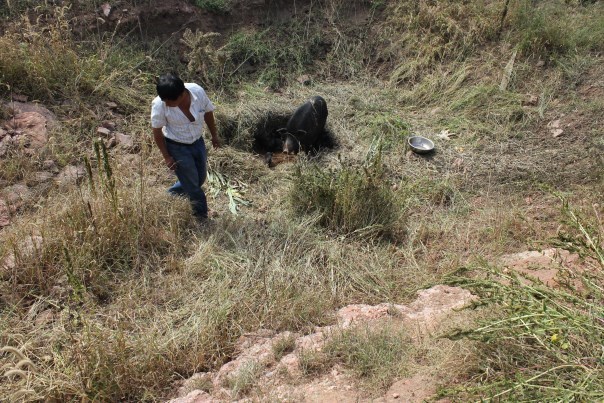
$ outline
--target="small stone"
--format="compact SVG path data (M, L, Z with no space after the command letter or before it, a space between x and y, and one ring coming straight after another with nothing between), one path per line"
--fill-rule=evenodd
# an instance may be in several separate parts
M114 135L118 145L123 148L127 149L131 149L134 148L134 142L132 138L132 136L128 135L118 132L117 131Z
M69 165L64 168L59 175L55 178L55 182L59 185L65 186L71 184L77 184L81 182L86 175L85 167L81 166L77 166Z
M116 109L118 107L117 103L113 102L106 102L106 104L105 104L108 108L112 109Z
M394 393L392 396L393 399L397 399L401 396L397 393Z
M110 15L111 11L111 5L107 4L109 3L104 3L101 7L103 14L107 17Z
M107 121L107 120L102 122L101 126L110 130L111 131L115 131L116 129L116 123L112 121Z
M538 105L539 100L539 96L530 94L527 94L525 98L522 103L523 106L534 106Z
M105 127L98 127L97 130L97 134L99 134L102 136L108 137L111 133L111 132L112 131Z
M10 211L8 206L6 202L2 199L0 199L0 228L10 225Z
M45 171L35 172L33 179L34 182L40 184L38 183L43 183L47 182L52 179L54 175L53 174L52 172Z
M36 316L35 321L34 321L37 326L43 326L50 322L54 321L54 314L52 310L50 309L46 309L38 315Z
M59 169L56 162L54 160L48 159L50 160L45 160L42 165L42 166L45 170L54 173L52 174L57 174L59 171Z
M537 67L543 67L545 64L546 63L542 60L539 60L536 64Z

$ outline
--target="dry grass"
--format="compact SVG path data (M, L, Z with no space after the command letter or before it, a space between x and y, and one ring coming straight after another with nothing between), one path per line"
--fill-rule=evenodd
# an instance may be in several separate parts
M306 38L299 46L312 45L322 24L320 17L330 18L331 47L315 43L328 53L316 66L313 85L286 85L293 76L309 68L306 50L297 47L280 54L252 33L232 38L229 49L244 59L252 55L261 66L253 77L238 71L227 88L214 88L221 136L229 146L210 152L210 167L243 189L250 206L240 206L239 217L230 216L226 194L209 192L210 208L221 213L208 227L192 225L188 203L164 195L171 176L163 170L161 158L147 143L147 105L152 93L151 78L157 68L118 51L114 39L100 38L100 46L83 52L58 13L46 36L39 26L9 27L0 39L7 57L0 60L0 79L17 91L51 102L75 96L77 105L55 108L64 124L60 142L47 152L62 165L92 154L94 184L50 193L38 208L21 212L12 226L0 231L0 262L14 254L15 267L0 270L0 346L14 347L0 354L0 366L13 372L0 374L0 394L14 400L156 400L169 396L173 381L197 371L216 369L233 355L234 342L241 333L261 328L304 331L333 321L333 310L350 303L405 302L418 288L441 281L444 275L481 257L487 259L542 243L557 229L557 207L538 184L551 184L576 194L576 199L592 198L601 173L592 149L581 147L582 139L598 144L599 87L585 85L601 76L599 58L584 52L598 48L579 32L559 46L549 46L560 26L544 30L537 15L521 21L518 9L510 10L500 42L496 42L501 2L457 2L422 3L417 13L402 1L369 10L370 25L340 30L339 17L360 15L360 3L346 11L346 2L328 2L289 39ZM381 146L379 189L406 216L390 215L386 223L403 229L391 238L348 237L318 225L316 214L296 215L287 201L296 168L311 182L317 179L307 164L282 164L271 170L253 153L263 148L254 138L285 123L292 110L304 99L319 92L328 102L330 114L327 122L339 145L311 158L328 180L344 172L363 182L361 167L368 156L375 157ZM140 118L120 116L120 123L138 138L142 152L130 162L118 152L110 159L111 175L103 166L106 157L90 153L90 141L103 112L98 103L105 99L117 100L122 111L140 111ZM334 347L334 355L366 375L387 362L385 352L370 357L371 366L364 365L363 342L383 352L390 341L359 334ZM433 136L445 129L457 135L448 140L436 139L437 153L424 158L409 154L404 142L411 133ZM521 24L533 24L505 91L499 89L503 70L518 39ZM588 115L576 118L579 128L556 140L547 131L547 122L575 110ZM597 4L581 8L555 4L568 10L569 26L583 24L597 31ZM29 177L36 163L11 156L1 163L10 182ZM253 387L255 370L233 380L232 389L242 396ZM434 351L414 351L408 363L449 352L452 344L443 343ZM309 374L328 365L319 357L300 358ZM376 373L383 387L403 372ZM348 202L365 202L375 208L377 197L356 198L346 192ZM293 57L294 67L276 75L275 68ZM538 105L523 105L526 93L539 95ZM539 68L532 55L548 59ZM383 38L399 38L384 48ZM354 82L336 81L342 77L355 77ZM303 196L309 196L309 189L298 187ZM374 77L391 77L389 84ZM282 87L278 94L265 87ZM505 370L499 379L512 379ZM367 228L366 222L349 229Z

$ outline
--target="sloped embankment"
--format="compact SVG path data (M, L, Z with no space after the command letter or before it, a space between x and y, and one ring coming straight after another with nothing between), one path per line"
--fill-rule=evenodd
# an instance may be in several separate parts
M442 371L443 362L419 364L405 361L405 357L395 364L400 371L392 375L405 374L378 400L368 397L367 388L358 385L353 374L360 364L353 359L349 360L343 358L342 353L354 350L354 346L348 345L351 335L394 335L393 341L402 343L407 351L421 349L423 345L433 343L436 336L443 327L443 321L449 322L456 311L466 306L477 298L462 288L439 285L418 292L416 300L407 305L388 304L370 305L359 304L345 306L337 311L337 324L315 328L312 333L304 335L287 331L277 333L270 330L259 331L241 336L236 345L236 359L225 364L216 372L197 373L182 383L178 391L180 397L173 399L171 403L215 402L228 401L239 398L240 393L254 390L256 397L281 401L308 401L325 402L348 401L394 401L419 402L435 394L437 386L446 376ZM387 371L388 359L378 364L384 368L365 368L366 373ZM358 346L363 349L371 350L371 345Z

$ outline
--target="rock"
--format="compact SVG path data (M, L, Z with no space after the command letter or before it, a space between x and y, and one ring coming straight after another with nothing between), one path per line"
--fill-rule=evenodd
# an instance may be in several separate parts
M97 128L96 133L104 137L109 137L111 134L111 130L105 127L102 126Z
M185 397L192 392L198 390L205 389L212 386L213 373L202 372L193 374L190 378L186 379L178 389L178 397Z
M479 298L468 291L459 287L454 287L443 285L438 285L428 289L417 291L418 298L406 307L401 310L405 321L411 321L415 324L429 330L435 328L452 313L468 305Z
M51 180L54 176L55 175L51 172L45 171L41 171L34 173L33 178L33 180L34 184L38 184L47 182Z
M539 96L530 94L526 94L525 97L526 98L522 101L522 105L525 106L534 106L538 105L539 100Z
M0 140L0 157L1 157L5 156L9 149L13 144L13 140L11 136L7 136L1 139Z
M8 206L6 202L2 199L0 199L0 228L6 227L6 226L10 225L11 221L10 218L10 211Z
M6 105L12 109L15 116L21 113L30 112L34 112L38 113L43 116L46 120L47 128L52 129L56 125L57 121L56 116L49 110L37 104L33 103L27 103L14 101Z
M116 129L116 123L112 121L103 121L101 125L101 126L110 130L111 131L115 131Z
M43 242L43 238L38 235L33 235L25 238L17 247L18 255L21 259L31 259L37 256L42 252ZM17 266L18 262L16 257L14 253L9 253L6 257L0 264L0 269L5 270L14 270Z
M201 390L194 390L185 396L170 400L169 403L217 403L223 401L212 398L212 396L206 392Z
M339 324L344 328L348 328L355 324L386 318L390 316L391 309L394 305L384 303L374 306L362 304L349 305L340 309L338 313ZM394 309L400 309L400 305L399 308Z
M0 198L2 198L8 207L10 212L13 213L15 212L32 199L33 194L29 187L23 183L19 183L5 188L0 192Z
M35 317L34 323L38 326L43 326L53 321L55 317L54 313L51 309L47 309L42 312Z
M23 146L36 150L44 146L48 140L47 119L41 114L37 112L24 112L15 115L13 119L9 120L5 126L9 134L12 134L14 141L18 141Z
M134 142L132 136L121 133L117 131L114 135L116 140L119 147L128 150L133 150L135 149Z
M59 173L59 169L56 162L53 160L52 160L48 159L50 160L45 160L42 165L44 169L55 174Z
M111 136L110 138L105 141L105 146L109 149L113 148L117 145L117 141L115 137L116 136Z
M85 167L81 166L77 166L69 165L64 168L58 175L55 179L55 182L60 186L64 186L81 183L81 182L86 175Z
M25 103L28 101L28 96L18 94L14 94L11 96L12 100Z
M576 272L581 272L583 269L581 264L579 264L580 258L577 254L572 254L566 250L555 248L550 248L540 251L528 251L512 254L505 255L500 258L501 265L507 269L529 276L541 282L548 287L555 287L559 286L557 278L559 271L563 268ZM571 282L577 290L583 290L584 286L581 281L574 278ZM520 279L525 283L530 283L529 279Z
M260 401L300 401L315 402L366 401L372 400L362 400L363 392L356 387L348 371L336 364L312 379L303 375L300 368L300 352L320 351L331 336L344 328L359 324L377 328L381 326L403 327L407 330L414 331L420 328L433 328L450 317L453 310L461 308L476 298L469 291L456 287L440 285L428 289L419 291L417 299L409 305L398 305L387 303L372 305L357 304L344 307L337 311L338 325L315 328L313 333L302 336L289 332L276 334L272 331L263 330L241 336L235 347L235 359L223 365L217 373L196 374L179 389L179 396L188 393L185 397L180 397L170 402L207 402L222 398L226 401L233 401L230 392L224 388L225 381L238 372L245 364L258 363L261 371L256 380L259 391L266 394L261 396ZM434 395L439 377L433 374L418 373L393 385L386 395L372 401L376 403L393 401L420 402ZM294 351L284 355L276 365L272 348L275 342L285 337L295 339ZM210 380L213 386L210 393L197 390L189 393L187 389ZM291 384L288 380L295 380ZM257 401L250 397L250 401Z
M110 4L106 3L105 3L101 5L101 10L104 16L107 17L110 15L111 11L112 8Z
M113 102L106 102L106 104L105 104L108 108L113 109L117 109L118 107L117 103Z
M561 129L555 129L553 130L552 131L552 135L555 139L556 138L562 135L563 134L563 130Z

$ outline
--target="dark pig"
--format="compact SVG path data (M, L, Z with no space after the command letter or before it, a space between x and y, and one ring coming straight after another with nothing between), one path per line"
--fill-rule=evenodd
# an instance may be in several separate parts
M326 102L321 96L314 96L307 101L296 110L289 120L285 128L279 129L278 132L281 136L283 144L283 152L289 154L297 154L302 149L306 151L316 147L324 133L328 112Z

